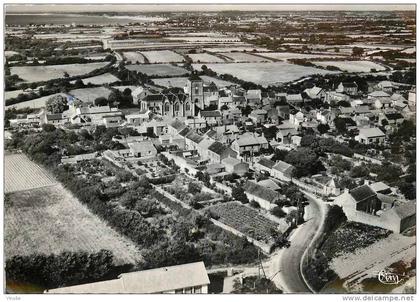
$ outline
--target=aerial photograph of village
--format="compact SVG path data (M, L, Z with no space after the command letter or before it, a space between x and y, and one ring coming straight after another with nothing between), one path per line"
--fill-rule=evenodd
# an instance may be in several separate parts
M305 294L305 300L316 294L356 294L413 296L416 292L416 4L340 5L209 5L79 4L4 4L4 65L3 295L38 294L46 297L59 294L277 294L283 297Z

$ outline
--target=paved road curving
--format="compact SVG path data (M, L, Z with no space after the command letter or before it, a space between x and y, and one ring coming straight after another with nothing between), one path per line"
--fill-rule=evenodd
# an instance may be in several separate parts
M293 232L290 240L292 245L289 248L283 249L279 252L277 258L272 260L270 269L272 272L281 270L273 280L279 288L283 288L284 292L291 293L313 293L308 287L301 274L300 266L301 260L307 248L316 234L323 221L322 218L322 211L320 202L308 196L309 200L309 205L305 207L305 222L301 225Z

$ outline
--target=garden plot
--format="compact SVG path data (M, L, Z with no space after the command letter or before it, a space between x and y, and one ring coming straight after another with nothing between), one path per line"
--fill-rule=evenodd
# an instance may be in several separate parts
M141 259L141 255L132 242L125 238L109 227L96 216L91 213L74 197L60 185L55 185L48 187L12 193L6 196L5 205L5 233L4 242L6 259L16 255L27 255L35 253L56 254L67 251L83 251L91 253L97 252L103 248L113 252L116 264L135 263Z
M221 55L226 57L230 59L234 62L271 62L271 60L270 59L266 59L261 57L255 56L254 55L242 52L232 52L228 53L218 53Z
M110 84L121 81L118 78L110 73L106 73L100 75L83 79L82 78L82 82L86 85L89 83L96 85L109 84Z
M26 155L22 154L9 154L5 156L4 165L5 163L5 178L4 189L5 193L9 193L19 191L32 189L44 187L53 185L57 183L52 175L50 175L47 171L30 160Z
M143 55L142 54L138 52L133 51L131 52L123 52L123 56L125 57L127 61L129 61L134 64L135 63L145 63L145 59Z
M278 60L300 59L324 58L332 58L343 57L341 54L341 56L336 54L330 53L332 54L305 54L301 53L283 52L274 52L272 53L256 53L259 55L270 58Z
M213 216L217 217L219 221L259 241L267 243L271 243L273 239L270 234L272 230L277 230L278 225L260 214L255 210L235 202L228 202L212 206L208 208Z
M332 66L336 67L343 71L352 72L370 72L373 68L377 71L382 71L386 70L386 68L376 63L369 61L312 61L313 64L323 67Z
M77 76L87 74L95 70L106 66L109 62L98 62L96 63L74 64L57 65L25 66L18 66L10 67L10 71L12 75L15 74L17 75L26 82L36 82L52 80L52 79L65 78L64 74L67 73L71 76Z
M184 61L184 57L172 51L168 50L160 50L158 51L142 51L141 54L145 57L146 57L149 63L165 63L178 62L182 62Z
M284 62L272 62L270 63L239 63L231 64L227 63L213 64L206 64L206 66L219 74L230 74L240 79L265 86L272 85L277 85L299 79L310 75L317 74L323 75L336 73L338 72L325 70L316 68L297 65ZM201 70L201 64L193 64L193 68L196 70Z
M189 74L189 71L181 67L175 66L168 64L149 64L145 65L128 65L125 67L129 70L138 72L143 73L149 76L180 76L184 75Z
M194 63L222 63L226 61L216 56L206 53L200 53L198 54L188 54L188 57L190 57Z
M111 90L107 88L103 87L95 87L91 88L84 88L76 89L69 91L69 94L83 102L88 102L86 103L93 102L96 98L103 97L108 98L111 92Z

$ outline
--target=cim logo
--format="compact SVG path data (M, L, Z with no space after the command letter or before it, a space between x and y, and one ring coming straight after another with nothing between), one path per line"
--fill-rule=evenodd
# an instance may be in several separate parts
M387 270L381 270L377 275L380 282L384 284L397 284L406 276L404 275L400 275L386 271Z

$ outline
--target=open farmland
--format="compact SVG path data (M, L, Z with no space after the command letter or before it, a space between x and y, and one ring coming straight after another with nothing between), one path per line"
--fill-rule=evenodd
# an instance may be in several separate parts
M278 225L270 220L259 214L257 211L242 205L236 202L229 202L216 205L208 208L212 214L217 216L219 221L238 230L239 231L259 241L268 243L272 241L271 234L272 229L277 230Z
M4 159L5 169L5 178L4 189L5 193L8 193L54 185L57 183L52 175L32 161L24 154L7 154Z
M138 72L143 73L149 76L179 76L189 74L189 71L181 67L175 66L168 64L154 64L152 65L128 65L125 67L129 70Z
M265 48L261 48L253 45L246 45L244 46L222 47L206 48L204 48L205 51L214 52L244 52L242 51L249 52L254 52L252 51L261 52L267 52L271 50Z
M188 54L188 55L194 63L222 63L226 61L216 56L206 53L200 53L198 54Z
M132 63L145 63L145 59L143 55L141 53L133 51L129 52L123 52L123 55L126 60L131 62Z
M329 66L333 66L338 68L343 71L352 72L370 72L372 68L373 69L377 71L384 71L385 69L384 67L380 65L370 61L313 61L312 63L319 66L325 67Z
M172 51L168 50L160 50L158 51L142 51L141 54L145 57L146 57L149 63L165 63L178 62L182 62L184 61L184 57Z
M316 68L297 65L284 62L273 62L271 63L236 63L234 64L230 63L222 64L207 64L207 67L219 74L230 74L240 79L265 86L272 85L276 85L292 81L307 76L315 74L319 74L323 75L327 74L338 73L333 71L324 70ZM193 68L196 70L201 70L201 64L193 64Z
M46 106L46 103L48 99L58 95L61 95L67 97L67 95L63 93L58 93L46 96L45 96L31 100L12 105L6 106L6 110L7 108L11 108L13 107L17 109L20 109L28 107L33 108L42 108Z
M16 255L26 255L34 253L57 254L66 251L76 251L97 252L101 249L107 249L113 252L117 264L134 263L141 258L139 251L135 248L134 244L109 227L97 217L91 213L74 197L59 184L53 186L37 189L22 191L7 195L5 202L5 235L4 242L6 259Z
M83 79L82 80L82 81L85 85L89 83L97 85L107 84L111 84L120 81L118 78L110 73L106 73L100 75Z
M160 78L152 79L153 82L157 85L163 86L166 87L177 87L182 88L186 86L188 81L188 77L174 77L170 78ZM199 77L203 80L204 84L209 84L212 82L214 82L218 88L230 86L235 84L234 83L227 81L222 80L208 76L201 76Z
M16 74L22 79L27 82L36 82L52 80L53 79L64 78L64 73L67 72L70 76L74 76L83 75L89 73L94 70L101 68L107 65L107 62L96 62L98 63L76 64L55 65L35 66L18 66L10 67L11 74Z
M230 53L218 53L221 55L230 59L234 62L271 62L271 60L270 59L266 59L261 57L255 56L251 54L240 52L232 52Z
M70 89L69 94L80 100L84 102L93 102L96 98L103 97L108 98L111 92L111 90L107 88L103 87L94 87L92 88L83 88L71 90Z
M331 55L321 54L306 54L302 53L282 52L274 52L270 53L257 53L262 56L278 60L299 59L303 59L322 58L331 58L344 57L333 53Z

